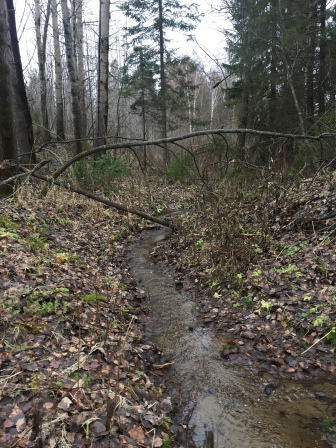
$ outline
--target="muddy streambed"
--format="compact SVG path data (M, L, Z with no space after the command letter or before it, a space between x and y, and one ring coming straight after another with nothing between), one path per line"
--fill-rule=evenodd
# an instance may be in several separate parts
M184 448L194 447L201 448L319 448L332 446L322 439L320 429L321 420L336 414L336 404L334 400L336 393L336 386L330 382L304 382L278 381L268 375L254 375L243 369L231 364L220 357L221 344L209 329L200 327L195 317L197 302L189 294L176 292L172 276L150 260L150 253L155 245L169 236L170 229L162 228L143 232L141 241L132 246L130 253L130 268L139 288L145 291L151 311L151 316L147 330L149 336L174 364L164 379L180 416L177 424L173 426L179 445ZM186 426L187 431L179 432L179 427Z

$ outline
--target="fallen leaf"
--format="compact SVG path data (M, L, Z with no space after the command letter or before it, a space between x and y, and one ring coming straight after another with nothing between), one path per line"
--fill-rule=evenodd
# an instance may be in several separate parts
M26 420L24 416L23 417L19 419L16 423L16 428L19 433L23 431L26 427Z
M144 444L145 440L144 434L144 430L139 426L134 426L129 432L130 437L134 440L139 444Z
M72 403L72 402L68 397L64 397L58 405L58 408L62 409L64 411L68 411Z

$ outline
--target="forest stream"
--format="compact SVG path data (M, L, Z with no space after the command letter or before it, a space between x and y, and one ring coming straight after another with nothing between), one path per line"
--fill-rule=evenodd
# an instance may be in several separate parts
M209 328L204 328L198 323L195 314L198 304L190 295L176 291L171 274L151 260L150 254L156 244L170 236L171 229L161 228L143 231L141 240L132 246L130 253L130 267L139 289L144 290L151 312L147 330L148 336L173 363L164 380L179 415L179 423L172 427L178 435L178 426L185 423L187 429L178 440L177 446L204 448L319 448L330 446L322 437L321 428L321 421L334 413L336 386L327 381L313 382L301 382L275 379L268 374L255 375L224 360L220 357L221 344Z

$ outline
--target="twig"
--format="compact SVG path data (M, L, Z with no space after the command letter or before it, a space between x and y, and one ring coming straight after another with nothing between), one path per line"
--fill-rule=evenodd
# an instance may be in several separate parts
M324 339L330 334L335 331L336 327L333 327L332 329L321 338L311 345L311 346L301 353L301 355L305 354L308 351Z
M49 160L45 160L43 161L42 161L37 165L30 171L27 169L26 168L27 171L23 173L15 175L9 178L8 178L0 183L0 186L8 184L17 179L22 177L26 177L32 175L37 171L51 161Z

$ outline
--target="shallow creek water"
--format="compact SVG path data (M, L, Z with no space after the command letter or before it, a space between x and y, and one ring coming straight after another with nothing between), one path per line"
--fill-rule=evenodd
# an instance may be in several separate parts
M185 293L177 293L171 275L150 260L150 253L157 243L169 237L169 229L160 228L143 232L141 241L133 245L130 254L130 268L139 288L145 291L151 311L151 318L147 329L149 336L174 363L164 380L169 389L188 428L187 435L180 445L184 448L318 448L331 446L322 440L319 426L320 420L332 415L336 415L336 386L330 382L299 382L281 381L273 391L271 384L275 381L268 375L255 375L224 360L220 356L221 343L208 328L203 328L198 324L195 316L197 303Z

